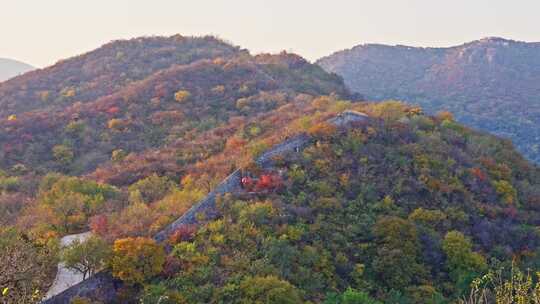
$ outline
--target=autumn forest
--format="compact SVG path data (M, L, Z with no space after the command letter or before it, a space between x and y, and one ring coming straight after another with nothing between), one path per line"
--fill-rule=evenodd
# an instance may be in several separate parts
M114 41L87 53L0 83L0 292L0 303L38 303L45 299L61 265L87 279L108 278L115 290L71 293L77 286L49 297L44 303L79 303L322 303L326 304L425 303L540 303L540 168L519 153L511 141L461 124L450 111L428 113L416 104L393 100L370 102L362 92L353 93L342 78L291 52L257 55L213 36L193 37L179 35ZM197 214L196 222L181 225L162 241L154 236L198 204L235 170L242 172L235 191L217 194L209 214ZM273 157L270 166L255 160L274 146L300 136L306 138L304 146ZM366 114L366 121L340 126L328 122L344 113ZM61 243L64 237L89 232L89 238L66 245Z

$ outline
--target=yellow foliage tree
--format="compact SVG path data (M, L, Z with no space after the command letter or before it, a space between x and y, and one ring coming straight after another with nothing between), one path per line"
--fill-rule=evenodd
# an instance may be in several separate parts
M107 125L109 129L118 131L122 131L127 129L129 123L128 122L121 119L116 119L116 118L108 121Z
M111 264L112 272L114 276L129 284L139 284L152 277L158 274L162 271L165 260L165 250L153 240L148 238L139 237L137 238L128 238L116 240L113 247L113 256L111 260Z
M513 204L515 201L515 197L517 196L517 192L516 190L511 183L505 180L501 180L499 181L494 181L493 183L493 187L494 185L496 191L507 204Z
M189 91L185 90L180 90L175 93L174 97L176 101L182 103L188 101L191 96L191 94Z
M405 103L398 101L384 101L386 102L372 104L367 110L372 116L381 118L386 122L393 122L397 121L402 118L405 117L408 111L408 107Z

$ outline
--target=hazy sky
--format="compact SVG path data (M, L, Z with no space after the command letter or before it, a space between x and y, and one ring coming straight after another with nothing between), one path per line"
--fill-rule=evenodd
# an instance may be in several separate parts
M313 60L337 50L348 48L357 44L370 42L424 46L449 46L489 36L500 36L517 40L540 41L540 0L354 0L10 0L0 0L0 57L14 58L41 67L52 64L56 61L92 50L112 40L130 38L145 35L170 35L179 33L185 35L214 34L254 52L273 52L284 50L293 51Z

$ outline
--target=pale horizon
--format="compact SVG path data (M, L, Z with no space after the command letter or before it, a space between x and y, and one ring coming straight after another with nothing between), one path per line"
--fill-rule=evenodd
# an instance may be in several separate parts
M338 0L332 2L299 0L292 3L283 0L269 1L213 1L207 0L189 1L156 0L151 2L140 0L95 1L67 0L38 1L32 0L4 0L0 14L0 27L3 41L0 45L0 57L18 60L42 68L53 64L60 60L83 54L111 41L135 38L142 36L168 36L178 34L189 36L213 35L256 53L267 52L274 53L284 50L296 53L312 61L340 50L347 49L359 44L374 43L428 47L448 47L487 37L501 37L507 39L532 42L540 41L539 23L537 16L540 6L540 1L524 0L518 4L500 0L457 1L436 3L424 0L412 0L407 3L392 1L369 1L357 2Z

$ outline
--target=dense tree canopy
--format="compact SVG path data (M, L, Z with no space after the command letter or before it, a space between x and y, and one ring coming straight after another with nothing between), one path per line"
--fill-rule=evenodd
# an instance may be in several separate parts
M455 122L449 112L427 117L421 109L396 101L374 104L352 100L339 77L327 73L298 56L286 53L254 56L213 38L174 37L117 42L49 69L0 85L0 104L8 107L17 120L0 119L0 222L2 258L16 261L17 267L0 273L0 282L8 288L1 301L13 304L18 296L33 301L44 292L52 280L57 259L61 257L72 267L91 273L103 268L125 282L121 300L159 303L449 303L468 293L474 278L516 260L516 268L539 268L537 223L540 210L539 171L515 152L510 142L473 131ZM244 192L227 194L217 199L216 218L197 217L203 223L181 227L163 244L157 244L151 237L185 213L238 167L253 180ZM274 158L272 168L260 168L253 160L272 146L301 134L312 138L304 150ZM369 122L342 129L327 122L347 109L370 114ZM58 252L58 240L64 235L91 230L97 238ZM11 278L21 272L26 273L16 285ZM28 103L15 103L19 94L28 99ZM79 75L59 80L57 75Z
M295 303L306 301L333 303L376 303L375 299L387 303L449 303L467 295L473 279L504 265L509 268L513 259L519 258L521 268L538 264L540 239L535 227L537 215L536 195L526 190L540 183L539 169L526 163L506 142L467 129L446 118L424 116L399 103L394 102L383 105L368 105L364 110L382 118L379 122L351 129L320 132L325 126L315 128L313 144L301 153L294 153L279 160L278 167L284 171L285 187L276 192L247 198L240 193L224 197L219 204L222 217L206 224L195 232L181 232L183 237L171 239L170 244L174 248L169 256L159 284L153 282L146 297L176 292L188 303L225 301L242 303L244 295L253 293L244 282L270 276L291 285L299 299ZM515 189L513 204L498 190L496 181L504 180ZM256 290L264 290L262 280Z

